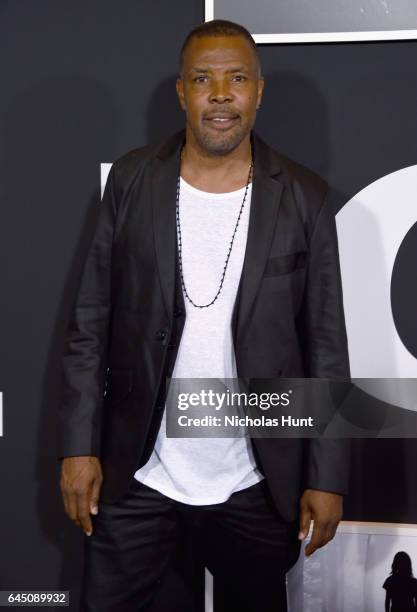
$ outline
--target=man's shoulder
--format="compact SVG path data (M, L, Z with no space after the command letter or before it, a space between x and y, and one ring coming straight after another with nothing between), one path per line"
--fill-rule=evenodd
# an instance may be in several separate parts
M282 153L265 143L257 136L255 142L259 155L259 163L263 166L263 171L282 183L288 197L287 202L294 207L307 232L311 232L314 228L325 203L330 201L329 192L329 187L326 181L311 169L291 159ZM325 209L333 208L330 203Z
M280 175L280 180L293 190L297 188L311 196L317 195L319 199L322 199L329 189L328 183L314 171L289 157L263 141L257 134L256 139L258 147L261 153L262 164L273 170L275 168Z
M326 193L329 188L327 181L315 172L309 168L287 157L281 153L277 152L283 171L292 183L298 183L305 188L313 190L321 195Z
M112 163L112 167L109 175L108 184L114 192L117 202L121 202L130 193L140 177L153 166L153 161L157 158L163 159L173 153L180 143L182 136L182 131L162 141L133 149L118 158Z
M114 171L119 181L124 182L146 165L152 162L153 159L163 154L164 151L170 148L175 147L181 137L181 131L175 134L158 142L148 144L144 146L132 149L118 158L113 163Z

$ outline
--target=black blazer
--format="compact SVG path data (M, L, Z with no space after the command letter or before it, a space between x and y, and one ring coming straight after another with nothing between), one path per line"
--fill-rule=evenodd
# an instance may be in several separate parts
M64 359L64 396L60 411L60 456L91 455L101 457L104 477L100 500L115 501L124 494L135 471L147 461L154 444L164 409L165 377L172 373L184 323L185 309L179 281L176 241L175 203L180 151L184 140L183 131L161 144L134 150L114 163L109 175L96 227L67 332ZM278 154L253 133L254 170L251 209L244 265L232 319L234 345L238 376L247 378L306 377L349 377L349 366L334 215L326 203L327 184L312 172ZM349 457L347 442L342 440L284 439L252 439L259 467L265 475L277 507L286 520L297 518L299 498L304 487L345 494L347 486Z

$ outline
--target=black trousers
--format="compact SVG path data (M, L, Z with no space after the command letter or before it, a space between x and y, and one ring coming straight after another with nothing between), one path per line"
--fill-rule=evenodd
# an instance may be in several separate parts
M80 612L196 612L198 597L196 586L198 582L198 569L207 566L214 578L215 591L220 594L222 612L287 612L285 574L297 560L300 548L297 538L298 522L290 523L283 521L274 505L265 480L234 494L224 503L202 506L192 506L175 501L133 479L127 493L117 504L101 504L98 515L92 517L93 525L93 536L84 536L85 560ZM176 562L179 576L174 595L166 596L167 577ZM182 551L182 572L178 556L178 550Z

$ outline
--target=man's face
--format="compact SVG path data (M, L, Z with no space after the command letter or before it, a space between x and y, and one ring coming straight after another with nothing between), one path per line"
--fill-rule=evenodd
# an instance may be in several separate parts
M225 155L234 150L250 132L255 120L257 107L260 103L263 89L263 79L260 75L256 56L248 41L242 36L193 38L186 51L181 76L177 82L177 91L181 105L186 114L187 126L198 145L210 155Z

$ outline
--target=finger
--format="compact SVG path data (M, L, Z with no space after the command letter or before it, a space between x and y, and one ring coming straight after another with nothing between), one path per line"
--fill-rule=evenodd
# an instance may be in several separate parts
M90 513L94 515L98 514L98 503L102 480L101 478L96 478L93 483L90 502Z
M315 552L319 548L325 545L326 541L327 523L319 523L315 520L311 539L309 543L306 547L305 552L306 556L309 556Z
M302 507L300 515L300 522L298 538L300 540L304 540L307 536L310 530L311 518L312 518L310 510L306 507Z
M328 543L332 538L332 533L331 531L328 527L324 526L323 527L319 535L318 539L315 543L315 547L313 552L318 549L323 547L328 544Z
M338 522L333 522L329 524L326 533L326 544L332 540L335 536L337 530L338 524Z
M71 489L67 487L66 480L62 472L61 471L60 486L61 494L64 506L65 511L71 520L74 520L75 515L74 513L74 509L71 503Z
M72 492L71 492L67 494L68 512L68 514L70 518L78 527L81 526L81 525L78 518L78 513L76 495Z
M89 492L84 492L77 495L77 514L83 530L88 536L92 534L92 524L90 516L90 496Z
M80 525L76 513L76 505L71 503L71 497L67 493L63 493L63 497L65 509L65 511L68 517L79 527Z

